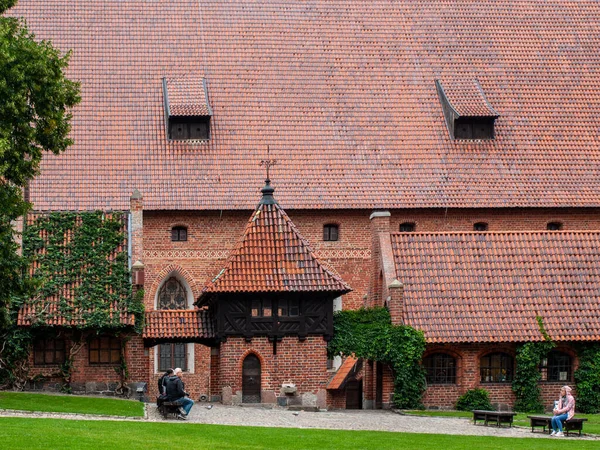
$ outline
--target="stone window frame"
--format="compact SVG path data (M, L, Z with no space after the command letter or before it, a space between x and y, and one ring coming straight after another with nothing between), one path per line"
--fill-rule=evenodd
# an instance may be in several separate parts
M121 361L121 355L122 343L121 339L113 336L99 336L88 342L88 361L90 365L118 365ZM107 357L103 357L104 352L107 352ZM95 354L95 358L92 356Z
M34 366L54 365L63 364L66 360L66 339L61 339L50 338L48 339L37 339L34 343ZM61 342L62 349L60 345L56 345ZM51 358L46 357L51 355Z

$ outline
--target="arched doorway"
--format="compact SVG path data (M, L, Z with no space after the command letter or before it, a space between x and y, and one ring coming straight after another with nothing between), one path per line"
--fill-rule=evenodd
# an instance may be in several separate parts
M242 403L261 403L261 367L259 358L253 354L249 354L245 359L243 363L242 384Z

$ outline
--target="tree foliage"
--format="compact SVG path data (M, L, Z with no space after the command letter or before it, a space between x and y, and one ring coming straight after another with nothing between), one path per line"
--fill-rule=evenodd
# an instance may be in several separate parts
M69 54L63 55L47 41L38 42L22 20L0 16L0 176L0 331L6 329L11 298L26 295L28 286L23 277L24 263L17 253L12 222L25 214L29 206L23 197L22 190L37 173L43 153L47 151L59 154L72 143L68 136L71 116L69 109L79 102L79 85L65 77L64 72L68 65ZM0 14L16 4L16 0L0 0Z
M354 354L358 357L389 364L394 372L394 382L395 388L394 403L396 407L404 409L418 408L422 407L421 399L425 386L425 375L420 363L425 349L425 341L423 333L405 325L396 326L392 325L389 313L385 308L372 308L368 309L338 311L334 317L334 336L329 345L329 352L332 357L339 354L348 356Z
M32 283L26 277L27 270L26 261L19 254L13 222L26 214L30 206L24 199L23 190L38 171L43 152L61 153L72 143L69 137L71 115L69 110L79 102L79 85L65 77L64 72L68 64L69 54L63 55L47 41L36 41L23 20L0 15L0 271L0 363L0 371L7 375L7 365L15 364L28 351L29 333L14 326L14 310L10 308L19 299L27 298L32 292ZM0 0L0 14L4 14L8 9L16 4L17 0Z

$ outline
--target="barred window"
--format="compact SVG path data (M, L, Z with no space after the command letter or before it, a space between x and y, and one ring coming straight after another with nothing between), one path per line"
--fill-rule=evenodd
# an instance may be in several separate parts
M119 338L106 336L93 339L89 344L89 364L117 364L120 362L121 352L121 342Z
M563 352L557 351L552 351L548 353L548 356L542 362L542 368L545 368L547 373L546 380L551 381L563 382L572 381L572 360L571 356Z
M511 382L513 375L513 359L509 354L497 352L499 353L492 353L485 356L480 359L480 381L483 383L496 383Z
M180 368L184 371L188 371L187 362L187 345L184 343L175 343L171 344L159 344L159 371L163 372L170 368Z
M171 277L164 283L159 292L158 309L182 310L187 308L187 291L179 280L175 277Z
M332 224L326 224L323 228L323 240L326 241L337 241L339 238L339 229L338 225Z
M34 348L34 364L37 365L61 364L65 362L65 341L62 339L40 339L35 341Z
M173 227L171 231L171 240L174 241L187 241L187 227L181 226L176 226L178 227Z
M426 379L429 384L456 384L456 362L455 358L447 354L441 353L435 353L423 359L423 365L426 371Z

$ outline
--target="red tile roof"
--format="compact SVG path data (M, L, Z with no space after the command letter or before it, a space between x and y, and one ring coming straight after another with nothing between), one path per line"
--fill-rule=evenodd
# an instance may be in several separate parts
M600 339L600 253L600 232L553 232L476 233L401 233L391 235L398 280L404 284L404 319L407 324L424 331L427 342L511 342L538 341L543 339L536 317L540 316L548 334L554 341L584 341Z
M477 80L451 80L449 81L441 80L440 84L451 106L456 112L458 116L483 117L497 117L498 114L489 103Z
M146 324L143 334L143 339L158 340L197 340L210 339L214 338L215 329L213 319L207 310L155 310L146 312Z
M167 92L168 112L169 116L210 116L212 113L205 92L204 79L200 77L185 77L183 78L165 78L165 85Z
M168 1L60 0L21 0L11 13L24 16L38 39L51 39L61 50L74 50L68 74L82 83L82 103L75 109L72 135L76 144L61 156L46 155L40 174L31 184L31 197L37 209L124 209L135 187L143 194L147 209L250 209L262 174L258 166L269 144L272 157L280 162L272 171L279 185L287 188L278 200L287 208L600 206L600 160L598 124L600 119L600 3L595 0L490 0L472 1L306 0L256 1L172 0ZM494 140L482 142L454 141L448 135L434 81L456 78L479 81L488 99L500 116L496 123ZM178 78L205 75L213 113L209 143L168 142L165 132L162 77Z
M45 299L41 301L33 301L22 306L18 313L17 325L25 327L42 324L49 327L84 327L86 324L85 315L93 311L84 311L74 312L71 316L67 318L60 312L58 299ZM135 317L132 313L128 313L124 306L117 302L113 302L106 307L110 317L118 318L121 325L128 326L135 326Z
M271 186L265 186L261 201L249 220L241 241L232 252L225 266L214 279L203 288L201 297L207 296L213 293L238 292L332 292L343 294L351 291L350 287L337 275L324 266L322 262L316 257L308 242L303 238L291 220L279 205L273 199Z
M342 364L329 383L326 389L331 390L336 390L341 388L349 375L358 361L358 358L352 356L348 356Z

